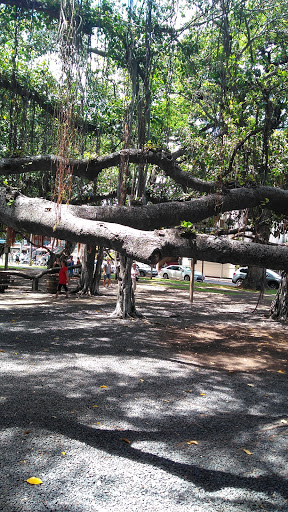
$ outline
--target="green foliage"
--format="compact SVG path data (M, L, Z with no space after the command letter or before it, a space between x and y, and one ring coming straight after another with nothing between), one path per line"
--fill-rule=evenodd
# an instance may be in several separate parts
M78 50L81 55L79 71L83 88L76 97L73 106L73 115L82 122L81 128L75 128L77 143L71 156L89 158L121 149L129 138L129 147L161 147L173 150L179 146L187 148L186 159L180 164L183 170L199 178L252 186L259 183L287 187L287 158L288 18L287 3L276 0L264 8L262 0L220 2L204 0L184 1L178 11L175 2L167 0L128 3L103 0L96 6L89 0L79 4L83 21ZM58 83L59 71L57 36L57 20L43 12L29 11L1 4L0 13L0 131L0 157L56 153L58 124L54 111L61 100ZM152 198L166 200L187 198L180 187L157 170L148 169L145 189ZM52 172L44 178L39 174L9 177L9 184L24 187L28 194L52 196L54 176ZM72 194L109 193L117 188L118 168L101 172L96 184L87 184L74 178ZM137 197L137 168L131 165L127 183ZM56 6L49 1L48 7ZM89 52L92 46L96 53Z

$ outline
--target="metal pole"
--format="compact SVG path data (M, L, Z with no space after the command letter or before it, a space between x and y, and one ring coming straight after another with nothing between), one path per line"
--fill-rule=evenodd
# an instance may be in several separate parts
M192 258L190 261L190 270L191 268L190 277L190 294L189 298L191 303L193 303L194 293L194 274L195 264L195 260Z

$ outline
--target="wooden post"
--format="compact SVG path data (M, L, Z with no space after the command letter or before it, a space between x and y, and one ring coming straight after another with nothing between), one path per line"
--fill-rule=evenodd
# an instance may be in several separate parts
M32 281L32 291L38 291L39 283L39 279L38 277L34 277Z
M193 303L194 291L194 274L195 264L195 260L192 258L190 261L190 270L191 268L190 277L190 294L189 298L191 303Z
M9 246L5 246L4 249L4 270L8 270L8 266L9 256L10 248Z

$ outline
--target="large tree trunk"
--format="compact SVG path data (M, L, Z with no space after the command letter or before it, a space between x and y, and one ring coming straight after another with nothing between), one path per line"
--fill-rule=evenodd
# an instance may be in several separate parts
M270 315L273 319L277 320L288 321L288 274L283 272L281 281L278 290L274 299L272 302L270 310Z
M112 315L121 318L133 317L142 316L137 313L135 305L135 296L132 287L131 270L132 262L133 260L123 255L120 255L120 268L118 284L118 291L116 307Z
M82 263L80 282L80 290L78 289L79 294L82 295L87 294L92 295L93 284L94 266L96 249L96 245L88 245L86 244L84 248L84 259Z
M255 242L261 244L268 244L270 236L271 231L272 219L271 213L262 209L263 208L258 207L251 210L254 228ZM265 288L266 282L266 274L265 269L257 267L253 265L249 266L247 274L245 279L243 282L243 288L255 290L261 290L263 293Z
M247 274L242 284L242 287L246 289L255 290L259 290L263 291L265 287L265 269L260 267L253 266L249 266Z
M101 271L103 260L104 250L103 252L103 247L99 246L98 249L97 257L96 270L95 268L93 279L91 293L94 295L100 295L100 289L101 275Z

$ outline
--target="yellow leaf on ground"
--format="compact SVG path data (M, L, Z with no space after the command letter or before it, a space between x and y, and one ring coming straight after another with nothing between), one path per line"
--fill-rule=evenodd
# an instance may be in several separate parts
M251 452L247 449L243 449L243 450L247 455L251 455L254 453L252 452Z
M31 477L26 480L29 484L34 485L42 484L43 483L42 480L36 477Z
M200 393L200 396L206 396L206 393Z
M67 453L64 451L62 451L61 454L64 455Z
M105 385L101 385L100 388L107 388L107 386Z
M131 441L126 438L122 438L122 441L127 442L125 443L131 444Z
M194 440L190 440L192 441L188 441L187 444L189 445L193 444L194 445L198 445L198 441Z
M98 405L94 405L91 407L96 408L98 407Z
M279 370L278 373L285 374L285 371L281 370Z

